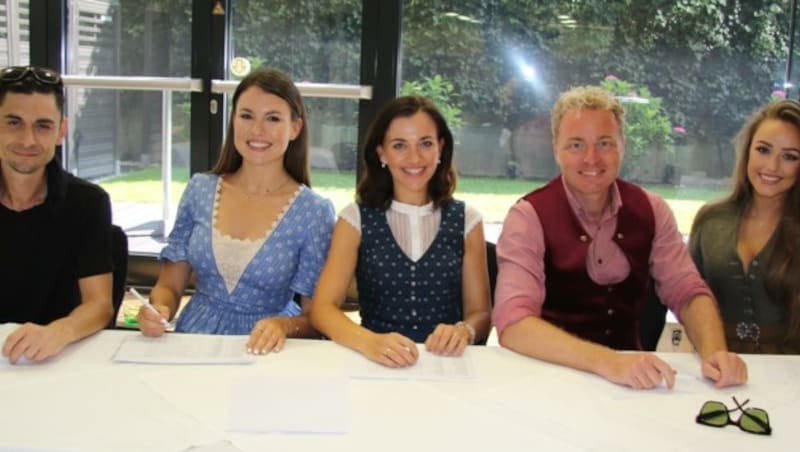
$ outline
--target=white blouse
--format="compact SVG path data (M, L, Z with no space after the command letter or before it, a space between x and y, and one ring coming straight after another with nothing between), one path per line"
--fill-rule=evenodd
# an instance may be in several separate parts
M403 252L413 261L418 261L431 245L439 229L441 221L441 209L433 209L433 202L422 206L416 206L396 201L392 201L390 208L386 210L386 216L389 227L395 239ZM360 212L357 203L351 203L340 212L339 216L353 226L357 231L361 232ZM465 205L464 237L482 220L481 214L469 205Z

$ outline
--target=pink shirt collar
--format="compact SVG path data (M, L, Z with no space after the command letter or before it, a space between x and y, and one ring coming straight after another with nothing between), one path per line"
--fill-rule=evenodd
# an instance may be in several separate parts
M568 202L572 211L578 216L582 223L586 223L590 224L601 223L606 220L617 215L622 203L617 183L615 181L610 188L611 200L610 209L607 209L599 221L595 220L588 215L583 208L576 197L568 186L563 176L561 178L561 182L565 191Z

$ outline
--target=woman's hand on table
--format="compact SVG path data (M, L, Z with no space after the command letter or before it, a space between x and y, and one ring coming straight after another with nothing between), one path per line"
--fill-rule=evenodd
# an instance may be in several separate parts
M398 368L411 366L417 362L418 356L418 352L416 344L410 339L398 333L391 333L379 334L375 333L368 337L362 349L362 353L371 360L391 368Z
M280 352L284 346L287 335L291 326L291 321L285 317L270 317L259 320L253 328L246 346L248 353L257 354L265 354L271 352Z
M470 331L463 325L439 324L428 337L425 342L426 349L430 352L438 355L451 356L460 356L470 341Z

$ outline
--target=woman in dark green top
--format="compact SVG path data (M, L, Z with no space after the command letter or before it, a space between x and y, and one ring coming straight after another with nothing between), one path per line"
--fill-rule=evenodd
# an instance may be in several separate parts
M733 192L724 200L704 206L696 216L691 232L690 249L698 268L716 295L725 325L726 337L730 350L741 353L800 353L800 186L796 183L800 172L800 103L793 100L782 100L765 106L755 113L739 132L736 142L738 161L735 171Z

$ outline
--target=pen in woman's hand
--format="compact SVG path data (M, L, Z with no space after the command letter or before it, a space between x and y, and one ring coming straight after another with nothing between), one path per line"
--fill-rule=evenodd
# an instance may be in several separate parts
M161 322L165 328L169 328L169 322L150 304L148 300L141 295L136 289L131 287L129 291L144 307L159 316Z

